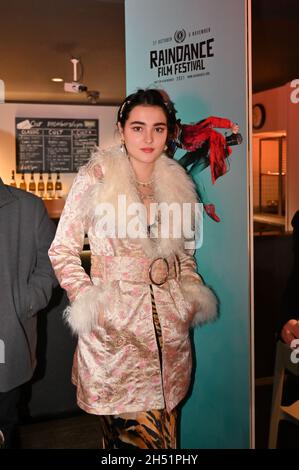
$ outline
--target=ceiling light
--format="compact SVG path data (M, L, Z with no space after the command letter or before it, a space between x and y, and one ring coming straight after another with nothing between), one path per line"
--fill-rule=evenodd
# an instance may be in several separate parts
M56 82L61 82L65 81L61 78L59 77L55 77L51 79L51 81Z

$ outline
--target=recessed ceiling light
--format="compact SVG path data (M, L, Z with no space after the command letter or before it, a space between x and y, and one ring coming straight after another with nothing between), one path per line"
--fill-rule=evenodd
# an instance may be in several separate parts
M58 77L55 77L51 79L53 82L63 82L64 80L62 78Z

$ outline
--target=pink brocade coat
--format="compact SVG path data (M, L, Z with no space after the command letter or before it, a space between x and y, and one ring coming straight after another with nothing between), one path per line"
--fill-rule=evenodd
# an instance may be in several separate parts
M171 236L180 220L173 220L173 230L168 238L158 237L152 239L146 235L138 238L114 236L124 227L123 208L119 208L119 195L125 196L127 203L141 203L134 182L134 174L127 158L116 148L98 151L89 164L81 169L74 182L65 205L49 255L56 274L62 287L67 291L71 304L66 313L67 321L79 338L74 360L72 379L76 385L78 405L86 411L95 414L117 414L167 408L169 412L185 397L189 386L192 363L189 336L189 326L214 319L217 312L217 302L211 290L203 284L196 270L192 247L186 245L184 237ZM163 154L155 163L154 175L154 192L156 202L177 203L181 208L183 203L195 204L197 200L193 184L180 165ZM158 258L167 258L170 268L168 280L161 285L152 284L157 311L161 325L163 344L161 369L153 322L148 268L151 261ZM102 236L103 221L99 203L112 205L115 209L117 223L114 232L108 216L105 227L110 227L110 235ZM80 258L85 234L88 235L91 253L91 273L89 277L81 266ZM159 260L151 273L155 279L164 279L163 262L159 269ZM141 226L147 222L140 216L138 220Z

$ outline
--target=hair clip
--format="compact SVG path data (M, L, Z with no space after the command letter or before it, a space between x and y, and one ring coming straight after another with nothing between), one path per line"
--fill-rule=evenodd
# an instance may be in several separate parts
M125 100L120 109L119 114L120 120L123 116L123 112L126 105L130 103L130 100L125 101L127 100Z
M165 101L163 102L165 106L166 107L169 114L174 112L175 114L175 111L173 105L171 101Z

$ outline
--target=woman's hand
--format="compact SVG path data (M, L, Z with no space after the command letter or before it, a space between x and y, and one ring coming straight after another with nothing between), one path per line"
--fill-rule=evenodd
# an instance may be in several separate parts
M281 336L284 342L290 345L293 340L299 338L299 321L295 320L296 319L291 319L284 325L281 332Z
M239 128L238 124L234 123L232 123L231 128L230 128L232 133L235 134L237 134L239 132Z

